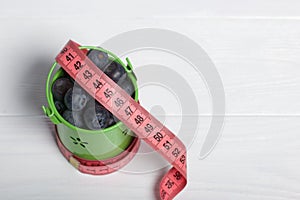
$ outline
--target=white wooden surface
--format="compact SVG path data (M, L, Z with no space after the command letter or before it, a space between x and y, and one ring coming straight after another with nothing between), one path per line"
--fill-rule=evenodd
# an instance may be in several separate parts
M52 124L42 115L41 106L46 103L44 91L45 80L51 63L60 47L70 38L84 44L97 45L115 35L125 31L148 27L169 29L186 35L203 47L217 67L224 84L226 97L226 121L221 139L210 156L203 160L198 159L202 143L210 121L210 104L207 92L204 88L197 89L202 116L197 138L189 149L189 184L176 199L237 200L293 200L300 199L300 65L300 2L295 0L235 1L160 1L80 1L76 2L52 0L47 2L34 0L22 1L1 1L0 14L1 40L0 53L2 75L0 81L1 88L0 109L0 199L81 199L85 198L120 199L154 199L155 186L166 169L149 173L137 174L121 172L106 176L96 177L80 174L63 159L52 137ZM134 161L129 166L134 170Z

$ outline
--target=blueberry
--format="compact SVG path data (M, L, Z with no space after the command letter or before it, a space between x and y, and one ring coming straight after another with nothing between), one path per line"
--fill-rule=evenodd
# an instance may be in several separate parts
M75 86L67 91L64 98L64 102L66 106L69 110L76 111L80 111L84 108L91 97L85 90L75 84Z
M107 127L109 127L115 125L116 123L113 117L110 117L108 121L108 123Z
M110 116L108 111L100 104L98 102L94 103L96 101L92 100L91 99L92 103L89 103L89 105L85 110L83 116L84 121L87 127L92 130L104 129L104 128L108 127L109 119Z
M69 78L64 77L56 79L52 86L52 93L55 100L63 101L65 95L68 90L73 87L73 83L72 82Z
M63 113L63 115L64 119L73 125L80 128L85 128L85 126L83 122L82 113L83 112L76 112L69 110L65 110Z
M125 78L118 83L119 86L127 92L127 95L128 93L131 97L135 91L134 86L131 80L127 75Z
M73 84L74 84L75 80L63 69L62 68L63 72L63 77L70 79Z
M99 69L103 70L108 63L109 62L108 55L108 54L99 50L90 50L87 54L88 57Z
M117 83L118 81L122 80L125 76L125 69L120 64L116 62L112 62L111 64L107 66L104 70L104 73L110 77L113 81Z
M114 124L111 125L114 125L116 122L117 124L120 120L114 115L112 115L114 123Z
M112 126L116 124L117 121L118 123L118 120L113 114L109 112L108 127Z
M54 103L57 110L61 115L66 109L66 107L64 103L60 101L55 101L55 103Z

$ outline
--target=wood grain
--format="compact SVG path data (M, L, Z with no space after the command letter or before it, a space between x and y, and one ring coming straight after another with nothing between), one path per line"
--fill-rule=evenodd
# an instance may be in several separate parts
M211 120L211 103L209 93L202 78L191 73L183 72L182 76L192 85L199 104L199 128L197 133L178 133L189 146L189 182L187 187L176 199L237 200L300 200L300 137L299 133L300 125L300 25L299 16L300 2L295 0L283 1L220 1L162 2L154 1L143 3L138 1L126 2L103 2L90 0L73 4L56 0L45 2L30 0L25 2L9 1L0 7L1 41L0 52L2 76L0 80L1 89L0 108L0 199L90 199L98 198L107 199L155 199L155 186L168 168L146 173L141 170L145 166L162 162L158 156L147 159L136 159L121 171L111 175L100 177L94 177L81 174L66 162L56 146L53 136L53 126L42 113L41 106L46 104L45 93L45 81L52 62L58 51L69 38L86 45L98 45L114 35L127 31L140 28L151 27L168 29L184 34L199 44L207 53L215 65L222 79L226 96L226 118L222 136L212 154L203 160L199 160L199 153ZM175 69L182 70L182 64L171 58L148 57L147 52L129 56L137 69L144 64L154 62L171 65ZM152 100L147 99L143 105L150 110ZM175 129L179 126L171 121L170 126ZM147 147L143 145L141 152L148 151ZM141 90L141 97L148 96ZM193 140L185 141L185 137Z

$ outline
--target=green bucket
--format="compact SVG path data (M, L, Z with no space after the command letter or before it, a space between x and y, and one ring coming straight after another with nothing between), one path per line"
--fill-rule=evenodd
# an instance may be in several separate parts
M50 89L55 80L63 75L64 71L60 68L56 71L58 63L54 62L49 72L46 84L46 95L49 107L43 107L44 112L57 127L57 134L64 146L73 154L83 159L94 160L103 160L114 157L121 153L130 145L133 140L134 134L120 121L110 127L100 130L89 130L76 127L71 124L62 117L57 110L54 104L54 100ZM135 92L132 97L138 102L138 94L136 78L132 70L132 66L128 58L126 58L127 64L126 66L117 56L110 52L99 47L87 46L81 46L80 49L86 49L84 50L93 49L105 52L109 55L109 59L119 63L123 66L128 76L131 80L135 88Z

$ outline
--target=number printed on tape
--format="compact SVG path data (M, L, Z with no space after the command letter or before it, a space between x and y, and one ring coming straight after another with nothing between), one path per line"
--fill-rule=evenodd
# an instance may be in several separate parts
M70 40L63 48L61 52L57 55L56 60L69 75L83 88L108 110L112 113L119 119L140 138L142 139L154 149L158 151L173 167L163 178L160 185L160 198L164 200L172 199L185 187L187 178L186 165L186 149L183 143L168 129L147 111L137 102L104 73L94 65L92 61L86 56L84 51L79 49L80 45Z

